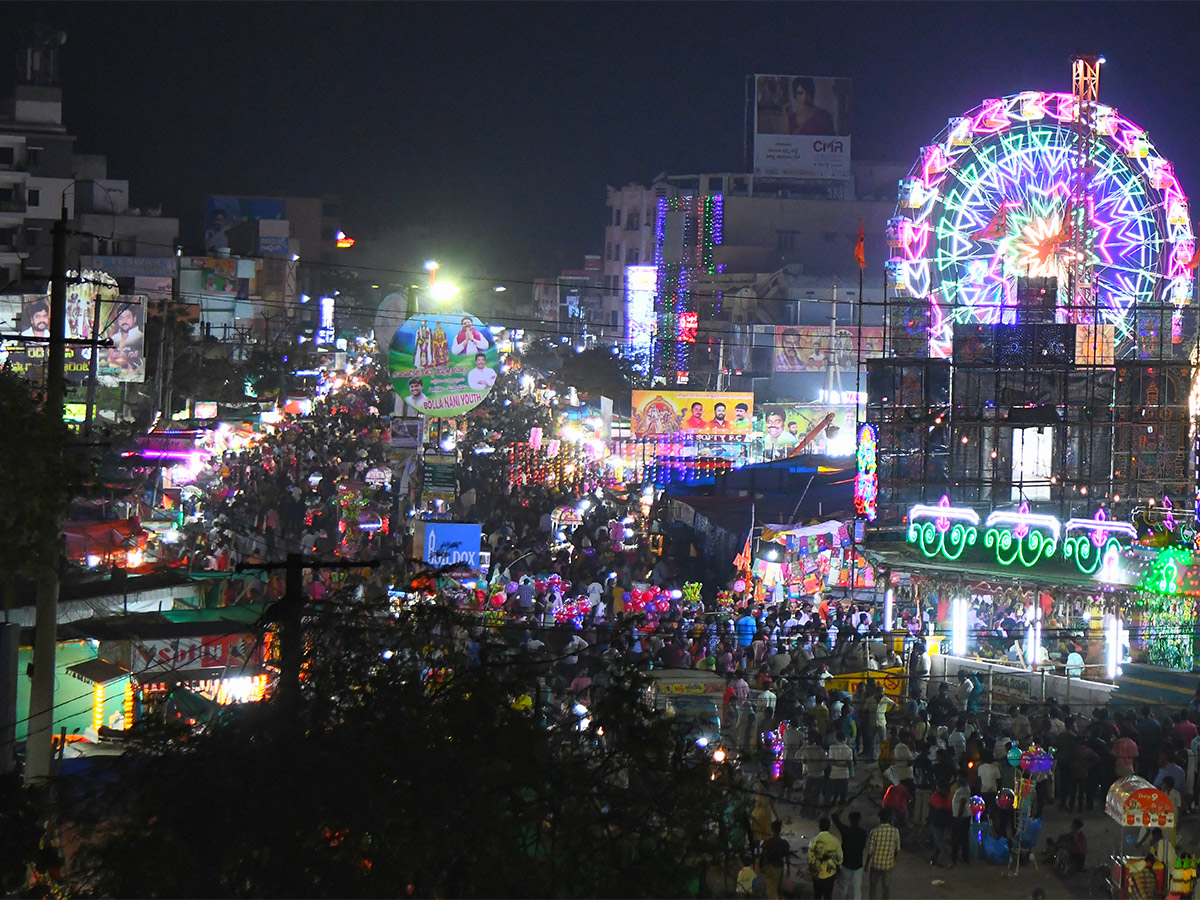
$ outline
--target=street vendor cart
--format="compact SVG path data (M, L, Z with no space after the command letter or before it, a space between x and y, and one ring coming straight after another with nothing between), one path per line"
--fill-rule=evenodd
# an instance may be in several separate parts
M1144 864L1145 852L1134 848L1150 828L1161 827L1166 842L1173 842L1176 825L1176 812L1169 797L1143 778L1132 775L1116 780L1108 791L1105 808L1106 814L1119 825L1119 839L1116 851L1110 858L1110 883L1112 900L1126 900L1130 895L1130 873ZM1172 866L1173 859L1157 859L1154 865L1158 896L1175 897L1191 897L1195 870Z

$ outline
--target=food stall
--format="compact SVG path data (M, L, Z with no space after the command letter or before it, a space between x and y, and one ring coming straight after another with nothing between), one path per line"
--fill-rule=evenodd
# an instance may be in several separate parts
M1168 795L1139 776L1133 775L1116 780L1108 791L1105 808L1106 814L1119 825L1119 838L1116 851L1112 856L1110 881L1113 900L1125 900L1129 895L1129 876L1134 867L1143 865L1144 852L1133 850L1147 829L1160 827L1167 842L1173 842L1176 823L1176 812ZM1163 896L1164 887L1170 887L1173 896L1190 896L1192 883L1182 884L1184 869L1175 869L1168 872L1165 867L1170 861L1158 860L1154 867L1159 896ZM1171 881L1172 877L1175 883L1164 886L1164 880Z

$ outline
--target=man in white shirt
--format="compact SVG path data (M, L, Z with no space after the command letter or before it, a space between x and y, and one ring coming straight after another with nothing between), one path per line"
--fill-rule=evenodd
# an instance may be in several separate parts
M966 753L966 737L964 728L964 724L960 720L957 724L955 730L949 736L947 740L947 748L953 751L956 761L960 761Z
M497 376L495 370L487 366L486 353L480 352L476 354L474 368L469 371L467 378L468 384L472 389L482 391L490 388L494 385Z
M977 768L977 776L979 780L980 794L990 807L993 802L998 791L1001 778L1001 771L993 756L987 755Z
M914 776L912 762L916 755L906 742L898 741L893 751L893 774L898 782L905 783L911 789Z
M836 740L830 747L828 751L828 759L830 766L828 802L832 804L845 803L847 798L850 770L853 760L853 751L847 744L844 736L839 730L836 734Z
M959 672L960 683L955 687L955 698L957 707L960 711L967 709L968 703L971 696L974 691L974 684L964 669Z
M818 738L810 736L799 750L797 755L804 768L804 789L802 803L806 806L813 806L822 801L824 792L826 752L819 742Z

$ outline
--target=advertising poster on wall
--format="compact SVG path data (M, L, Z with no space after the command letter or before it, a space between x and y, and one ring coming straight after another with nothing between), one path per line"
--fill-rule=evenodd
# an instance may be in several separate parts
M664 434L692 433L701 435L750 434L754 409L754 393L651 391L632 391L632 429L635 436L640 437Z
M407 412L415 412L428 417L449 417L465 413L476 407L487 397L495 383L499 367L499 354L489 328L470 314L424 314L408 319L392 338L388 354L389 369L395 390L403 400Z
M774 346L775 373L825 372L831 359L840 370L854 372L859 356L859 327L836 327L832 334L829 326L776 326ZM861 330L861 358L865 360L883 356L883 328L879 326L864 326Z
M806 178L848 178L850 174L850 117L852 101L852 79L846 78L772 75L760 74L755 76L755 103L754 172L759 175Z

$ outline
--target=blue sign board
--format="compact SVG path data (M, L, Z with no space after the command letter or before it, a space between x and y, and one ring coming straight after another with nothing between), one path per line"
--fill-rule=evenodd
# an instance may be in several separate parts
M422 544L422 559L431 565L439 568L449 566L476 571L479 569L482 528L480 524L447 523L430 521L425 523L425 529Z

